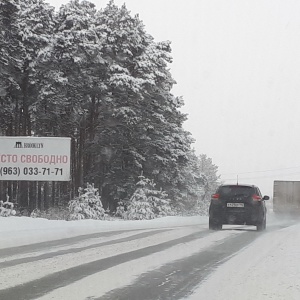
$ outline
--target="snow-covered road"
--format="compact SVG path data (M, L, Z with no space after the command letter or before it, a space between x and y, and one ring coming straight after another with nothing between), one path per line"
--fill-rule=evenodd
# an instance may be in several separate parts
M243 249L228 261L221 265L195 290L193 295L187 299L194 300L204 299L202 296L205 295L205 299L211 299L252 300L265 300L269 299L276 300L296 300L300 299L300 225L296 224L282 229L272 231L268 231L247 247Z
M224 230L215 232L207 230L207 217L170 217L149 221L89 221L71 222L12 217L0 219L0 300L41 299L77 300L90 299L188 299L194 300L205 299L209 300L220 299L300 299L299 277L300 273L300 225L288 220L277 220L271 215L269 219L269 229L263 233L256 232L255 227L231 226L224 226Z

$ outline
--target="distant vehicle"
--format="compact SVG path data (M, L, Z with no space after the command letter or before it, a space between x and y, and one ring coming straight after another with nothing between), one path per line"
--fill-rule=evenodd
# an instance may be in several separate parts
M299 215L300 213L300 181L274 181L273 194L273 211L278 214L282 214Z
M223 185L219 186L215 194L212 195L209 210L209 229L216 230L221 230L223 224L248 225L252 225L256 226L257 230L261 231L266 229L266 216L267 208L266 210L265 200L269 200L269 196L262 197L261 193L258 187L254 185L241 185L239 184L235 185L229 184L231 185Z

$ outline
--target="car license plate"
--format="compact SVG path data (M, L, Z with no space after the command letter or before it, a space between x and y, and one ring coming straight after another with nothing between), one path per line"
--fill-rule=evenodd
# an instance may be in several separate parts
M244 207L244 203L227 203L227 207Z

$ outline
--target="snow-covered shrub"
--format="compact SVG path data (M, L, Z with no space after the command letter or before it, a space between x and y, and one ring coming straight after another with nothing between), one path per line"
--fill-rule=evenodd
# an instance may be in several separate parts
M168 196L164 191L160 190L156 190L154 182L148 179L141 175L137 184L137 188L136 190L130 199L127 208L120 206L117 209L120 215L125 219L135 220L150 219L163 216L172 215L172 211L170 205L170 200L166 198Z
M97 220L101 219L105 219L106 215L99 194L98 189L94 188L94 185L87 183L87 187L83 189L84 188L79 188L79 196L69 202L68 209L69 207L69 220L93 219Z
M16 211L14 209L14 205L13 203L8 201L9 199L9 197L7 197L7 199L4 203L1 199L0 204L0 216L5 217L13 216L16 215Z
M131 198L127 210L123 215L124 218L130 220L140 220L151 219L155 218L155 215L153 211L153 208L150 202L147 197L145 192L143 188L139 187L134 193Z
M148 194L148 198L153 207L153 211L156 217L160 217L173 215L174 214L172 211L170 204L171 200L169 199L168 198L168 194L164 191L162 189L158 190L155 189L155 185L154 181L150 181L149 184L151 188L147 190Z

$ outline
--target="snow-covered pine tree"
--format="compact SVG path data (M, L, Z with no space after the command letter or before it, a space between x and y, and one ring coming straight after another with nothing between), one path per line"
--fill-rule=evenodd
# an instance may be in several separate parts
M171 44L169 41L157 43L153 41L149 45L144 53L138 58L137 69L142 75L147 83L143 91L143 107L141 110L142 122L138 125L140 138L138 152L146 157L142 164L144 174L151 177L155 174L159 185L164 187L171 198L172 202L181 198L181 192L186 186L177 186L181 171L187 163L188 159L188 154L192 141L190 134L183 129L182 124L186 119L186 115L179 110L183 105L183 99L172 95L171 90L175 82L171 75L168 68L168 64L172 62L171 54Z
M64 135L74 137L79 143L81 142L75 134L76 131L80 136L79 128L85 131L88 104L91 100L90 94L98 89L98 85L102 86L102 81L99 77L101 73L99 69L99 39L93 30L96 10L95 5L87 1L72 1L61 7L55 19L55 29L48 47L41 52L39 58L43 66L43 83L37 107L37 122L42 129L51 132L55 135Z
M186 188L184 193L182 193L182 198L176 202L176 206L178 210L178 213L207 215L210 198L211 195L215 190L219 184L219 175L217 175L218 167L212 163L212 159L208 157L204 154L197 156L194 150L191 150L188 155L188 163L180 172L180 180L176 183L180 186L185 186Z
M16 215L16 212L14 208L14 204L11 202L9 202L9 198L7 195L7 200L5 202L1 200L0 203L0 217L7 217Z
M95 5L88 1L80 1L76 0L62 5L55 19L56 24L53 36L49 47L39 56L44 68L43 79L44 83L37 107L37 130L47 131L59 136L69 136L73 138L74 144L72 159L75 167L72 177L77 187L83 185L84 178L90 181L94 180L96 176L88 176L96 171L93 170L94 165L99 169L95 162L98 157L93 144L94 131L98 124L98 115L101 110L101 99L105 98L104 92L106 88L104 79L105 75L105 62L102 56L102 36L96 32L96 12ZM96 182L100 182L99 177Z
M147 188L148 183L146 178L143 175L139 176L139 180L136 184L137 188L130 199L129 204L126 211L123 215L124 218L130 220L147 220L155 218L155 213L153 212L153 208L152 204L148 198L147 196L148 190L148 186Z
M170 204L170 200L166 192L161 189L157 190L155 187L156 185L153 180L148 179L141 175L137 184L136 183L137 188L126 206L126 208L122 202L117 208L117 211L122 218L129 219L151 219L155 217L159 217L171 215L173 214Z
M170 73L168 64L172 62L170 42L155 42L151 35L147 34L143 24L138 16L131 16L125 5L119 8L111 0L106 8L98 13L97 35L107 37L103 45L103 56L108 65L105 81L107 85L107 93L105 97L101 97L101 104L103 108L99 111L99 117L102 121L95 134L94 150L98 148L97 153L102 153L105 148L115 155L108 162L106 157L99 157L99 165L93 164L89 170L97 172L104 169L106 174L100 175L105 186L102 190L113 198L122 199L128 196L117 192L124 190L133 190L134 178L142 168L147 176L152 178L155 173L159 186L164 186L171 198L180 197L176 183L180 171L187 161L187 156L192 140L187 132L183 130L182 125L186 117L179 109L183 104L182 98L174 97L171 93L172 86L175 82Z
M21 69L21 73L18 75L21 95L20 97L21 103L19 104L22 108L19 118L20 122L19 126L21 135L32 135L33 128L32 123L34 119L33 113L35 104L39 96L40 91L42 88L40 81L41 71L39 67L38 58L39 53L48 47L54 27L54 8L44 2L44 0L29 0L25 1L19 1L19 5L20 9L18 19L18 31L20 40L24 50L24 54L20 61L22 66Z
M171 201L168 197L168 194L164 191L162 189L158 190L155 188L156 184L155 185L154 180L148 180L148 185L149 187L146 192L148 200L152 205L155 216L158 217L169 216L173 214L172 210L170 205Z
M203 201L209 202L211 195L213 194L220 183L220 175L217 174L218 170L218 167L214 164L213 163L211 158L207 157L207 155L202 153L199 157L199 169L204 180L204 192L202 198Z
M172 205L178 214L199 214L198 204L201 200L204 192L204 180L202 172L200 170L200 163L199 159L194 150L190 150L187 155L187 161L185 165L179 170L176 179L174 179L177 187L175 191L177 195L181 195L180 197L176 197L172 203ZM201 212L202 215L202 209Z
M98 220L105 219L106 215L98 192L98 189L94 188L94 184L87 183L87 187L83 189L84 188L79 188L79 196L73 200L69 201L69 210L70 214L69 218L70 220L93 219Z
M19 120L18 101L20 101L20 83L19 79L22 71L22 61L24 57L24 49L20 41L18 21L19 23L19 11L20 9L17 0L8 0L4 1L0 1L0 121L0 131L5 135L16 135L17 133L16 129L20 127Z
M135 177L139 173L145 158L137 149L140 144L140 133L136 123L142 122L141 108L143 108L142 95L145 81L137 71L135 59L144 52L150 40L144 29L144 26L137 16L132 17L124 4L120 9L113 1L109 1L108 5L97 14L97 25L96 29L97 35L105 38L102 45L103 58L106 63L105 75L102 81L107 87L105 95L97 95L99 105L97 107L98 125L92 142L93 146L92 151L96 163L92 164L89 169L91 173L100 177L99 183L103 186L102 192L107 201L113 202L117 199L125 199L130 197L135 189Z

